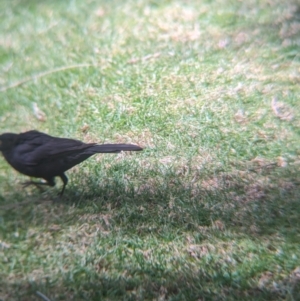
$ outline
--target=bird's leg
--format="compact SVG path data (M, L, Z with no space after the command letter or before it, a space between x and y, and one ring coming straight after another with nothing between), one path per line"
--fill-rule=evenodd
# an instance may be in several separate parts
M59 176L63 182L63 187L59 195L60 195L60 197L63 195L65 188L68 182L68 179L64 173L63 173L60 175Z
M23 182L22 184L24 188L29 187L27 186L33 185L37 188L42 192L43 192L43 190L41 186L42 185L48 185L48 183L39 182L31 181L25 181L27 182Z
M42 185L53 186L51 187L55 186L55 183L54 178L49 178L51 179L46 179L45 178L46 182L42 182L28 181L22 183L23 187L25 188L31 185L35 185L40 191L44 191L43 190L41 187Z

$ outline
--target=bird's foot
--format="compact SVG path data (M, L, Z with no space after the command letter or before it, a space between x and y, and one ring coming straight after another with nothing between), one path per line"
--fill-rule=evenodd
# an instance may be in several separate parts
M31 185L33 185L39 189L39 190L43 192L43 190L41 186L42 185L48 185L47 183L41 182L30 181L26 181L22 183L22 186L25 188Z
M33 181L26 181L21 183L24 188L25 188L36 183L32 182Z

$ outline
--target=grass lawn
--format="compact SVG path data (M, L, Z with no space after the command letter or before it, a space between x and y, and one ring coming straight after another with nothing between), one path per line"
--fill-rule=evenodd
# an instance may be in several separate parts
M179 300L291 300L300 300L300 81L300 6L298 1L264 0L260 1L208 0L75 1L0 0L0 132L22 132L33 128L55 136L75 138L88 142L121 142L138 144L145 148L144 152L113 155L97 155L67 172L70 181L61 200L56 200L62 184L57 178L57 187L47 189L42 193L35 188L23 188L21 184L27 177L17 174L0 155L0 301L46 301L40 292L52 301L73 300Z

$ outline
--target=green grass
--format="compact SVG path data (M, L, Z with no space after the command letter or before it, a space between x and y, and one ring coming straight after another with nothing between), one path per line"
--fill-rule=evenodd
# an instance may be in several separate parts
M90 142L121 142L136 143L146 148L142 153L96 156L67 172L70 181L61 201L56 196L62 183L41 193L34 188L23 189L21 183L27 178L17 173L0 157L0 300L43 300L35 292L41 292L53 301L68 300L300 300L300 200L299 175L300 153L299 144L300 122L299 96L300 48L300 7L296 1L167 1L93 1L42 1L0 0L0 132L19 132L35 129L54 135L75 138Z

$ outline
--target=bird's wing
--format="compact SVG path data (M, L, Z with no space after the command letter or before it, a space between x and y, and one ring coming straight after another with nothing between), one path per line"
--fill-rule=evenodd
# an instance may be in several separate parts
M96 153L114 153L122 151L139 151L143 149L138 146L129 144L106 144L100 145L93 143L89 143L87 144L75 139L61 138L53 137L37 131L30 131L20 135L20 140L16 151L16 155L18 158L22 158L22 163L28 166L35 166L43 162L50 162L69 156L71 156L73 160L80 162L80 155L82 154L84 159L85 158Z
M54 160L68 155L69 154L79 153L86 149L90 147L95 144L86 144L80 141L72 139L62 138L56 138L46 135L48 136L40 136L33 139L24 144L20 144L19 151L22 152L23 163L27 165L37 165L42 162L46 161L50 162Z

